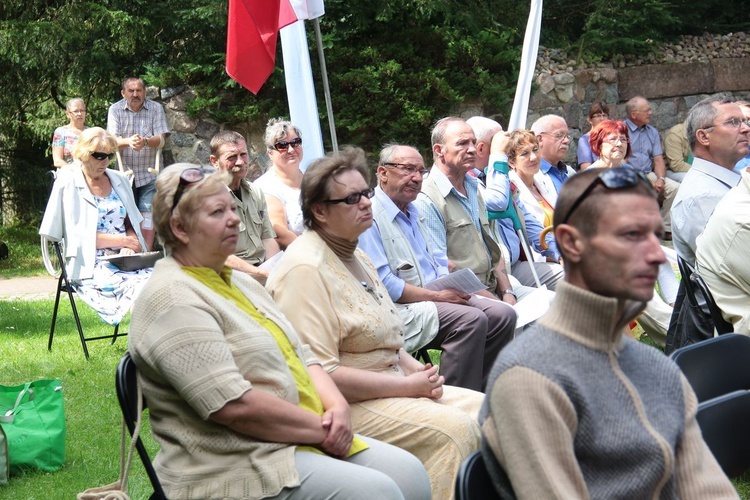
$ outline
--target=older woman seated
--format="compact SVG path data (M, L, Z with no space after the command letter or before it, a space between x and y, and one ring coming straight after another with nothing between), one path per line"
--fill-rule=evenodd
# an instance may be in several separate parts
M130 183L126 176L108 167L117 149L117 139L98 126L84 130L73 152L74 163L59 170L38 233L52 241L65 241L66 271L81 299L97 311L103 320L113 325L119 324L151 274L151 267L132 271L122 271L101 257L118 254L130 254L143 251L146 247L140 228L142 216L136 206Z
M161 447L153 463L168 498L259 498L312 499L327 498L416 499L429 498L429 483L424 469L416 458L401 449L370 439L353 436L348 404L262 286L244 273L232 273L224 261L235 252L240 222L233 197L227 187L230 177L222 173L206 173L195 165L176 164L163 171L157 179L153 208L157 232L170 255L160 261L134 309L128 347L137 366L144 394L149 403L152 432Z
M392 302L373 265L357 245L359 235L372 225L371 198L375 190L368 187L366 161L362 149L347 147L341 153L314 161L305 172L301 187L302 208L306 230L288 249L284 257L269 278L267 285L278 305L313 351L351 405L354 430L408 450L419 458L428 470L434 499L452 498L455 478L461 462L480 446L477 414L484 395L474 391L444 385L437 366L423 365L403 350L403 320Z

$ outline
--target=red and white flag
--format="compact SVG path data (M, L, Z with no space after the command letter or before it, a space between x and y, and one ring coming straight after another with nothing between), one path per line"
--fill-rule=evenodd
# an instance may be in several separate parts
M324 15L324 4L323 0L289 0L293 9L295 12L299 20L311 20Z
M229 8L226 70L230 77L255 94L259 91L274 69L278 32L282 28L298 20L289 0L229 0Z

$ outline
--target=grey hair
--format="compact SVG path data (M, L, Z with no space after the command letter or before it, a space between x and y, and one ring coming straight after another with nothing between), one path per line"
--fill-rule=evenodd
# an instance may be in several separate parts
M145 91L146 87L145 81L144 81L141 77L130 76L123 79L121 85L121 89L124 90L128 82L137 80L143 88Z
M473 130L477 141L486 142L490 142L496 132L496 128L503 132L503 127L496 120L481 116L474 116L466 120L466 122Z
M733 98L721 95L722 96L715 96L704 99L695 104L691 109L688 114L686 122L687 136L689 143L690 149L693 150L697 144L696 133L699 129L704 129L712 126L714 120L719 113L718 106L724 104L729 104L734 102Z
M562 116L553 114L550 114L539 117L531 126L531 129L535 135L540 135L540 134L549 132L549 131L555 121L561 121L567 124L565 120Z
M86 105L83 99L79 97L75 97L70 99L66 102L66 103L65 107L66 111L71 111L72 106L73 107L74 103L79 102L83 104L85 109Z
M264 135L264 143L267 149L273 149L274 144L278 142L283 137L288 134L289 130L293 130L298 137L302 137L299 128L290 122L281 118L273 118L268 121Z
M392 162L395 155L397 148L405 147L415 149L413 150L419 151L416 147L408 144L388 143L382 147L379 157L379 165L383 165Z

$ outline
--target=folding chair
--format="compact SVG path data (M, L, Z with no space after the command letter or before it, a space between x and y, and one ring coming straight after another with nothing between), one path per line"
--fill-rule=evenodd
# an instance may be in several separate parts
M476 451L464 461L459 470L455 486L455 494L456 500L474 500L478 499L487 500L491 500L500 498L492 483L483 458L481 451Z
M707 401L699 405L696 419L699 424L704 439L715 458L728 477L735 477L740 475L750 468L750 428L747 424L750 413L750 393L746 390L739 390Z
M93 337L85 337L73 295L75 291L68 278L65 266L65 261L63 257L61 244L58 242L53 242L53 246L56 254L60 270L52 319L47 349L51 351L58 310L61 295L64 291L68 295L74 317L85 356L88 361L89 355L86 343L89 341L105 339L111 339L111 345L115 342L118 337L126 336L127 332L123 333L119 333L119 325L115 325L113 334Z
M740 334L730 333L683 347L675 351L670 357L680 368L691 385L700 403L739 390L750 390L750 365L748 361L750 357L750 337Z
M137 379L137 367L127 351L118 364L116 372L116 390L125 423L132 438L138 420L142 417L142 411L139 413L139 395ZM165 500L166 498L159 480L156 474L147 451L139 435L136 439L136 449L155 492L150 496L150 500ZM141 395L141 408L146 409L146 400Z

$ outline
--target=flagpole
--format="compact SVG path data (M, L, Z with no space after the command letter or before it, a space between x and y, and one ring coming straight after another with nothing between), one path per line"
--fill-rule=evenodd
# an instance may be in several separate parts
M332 150L337 153L338 150L338 146L336 130L329 84L325 59L320 28L319 18L315 18L313 21L321 70L321 74L324 91L325 102L332 144Z

